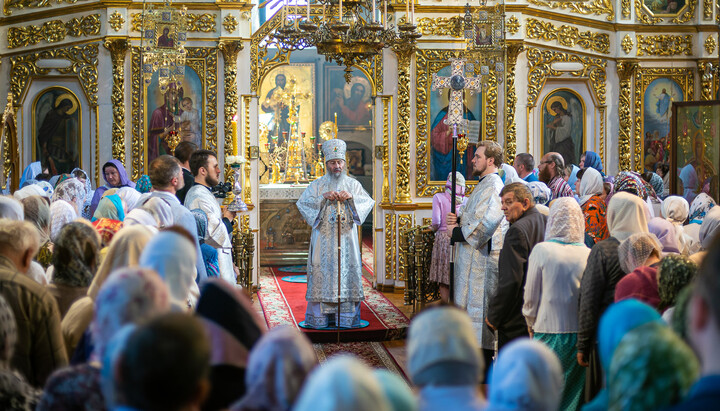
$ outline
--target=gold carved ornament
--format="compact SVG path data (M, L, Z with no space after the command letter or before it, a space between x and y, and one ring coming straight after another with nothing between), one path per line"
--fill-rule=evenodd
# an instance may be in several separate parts
M635 6L636 16L642 23L651 25L659 23L669 19L671 23L679 24L688 22L694 18L696 4L697 0L687 0L686 4L683 9L681 9L679 14L675 15L656 15L649 11L644 4L643 0L635 0Z
M12 9L38 8L49 7L51 6L52 0L4 0L4 13L7 17L12 14ZM73 4L79 0L56 0L57 5L63 3Z
M625 19L629 19L631 16L631 0L621 0L621 14L624 20Z
M526 34L529 39L540 39L546 41L556 41L561 45L568 47L573 47L577 44L583 48L606 54L609 53L610 43L610 39L608 34L589 31L581 32L578 28L567 25L555 26L550 22L542 21L531 18L526 21Z
M113 84L111 98L113 115L112 134L112 157L125 164L125 96L124 92L125 74L125 58L128 48L128 43L127 39L107 39L103 45L110 51L113 65L112 71L113 75Z
M2 162L3 171L2 175L3 179L1 185L3 190L8 190L13 191L17 189L19 184L20 162L20 157L17 128L17 119L16 108L13 101L12 93L8 93L6 106L2 116L2 127L0 136L2 147L2 158L0 158ZM10 187L7 187L7 181L11 177Z
M587 0L571 1L549 0L528 0L529 3L535 5L555 9L566 9L574 13L586 15L602 15L607 14L607 20L612 21L614 17L614 11L613 4L614 0Z
M125 20L123 16L117 11L114 11L109 17L108 22L111 28L116 32L120 31L123 26L125 22Z
M31 45L35 45L43 41L50 43L58 42L63 40L67 37L78 37L98 35L101 29L100 14L94 14L78 18L73 18L66 22L58 20L47 21L40 26L28 25L17 27L10 27L7 34L8 38L8 48L14 48L23 47Z
M694 96L694 68L638 68L635 73L635 106L634 113L635 117L634 144L634 151L635 171L642 172L643 168L644 142L644 96L647 88L651 82L659 78L668 78L676 82L681 87L683 94L683 101L692 101Z
M252 205L252 195L251 174L252 170L250 160L254 157L251 152L251 140L250 135L251 131L250 108L252 98L251 94L243 96L244 117L245 157L247 160L244 165L245 178L243 192L243 201L248 205Z
M703 19L706 20L712 20L713 12L713 5L714 1L712 0L703 0Z
M520 29L520 25L519 21L516 16L512 15L508 20L506 24L506 28L509 33L513 35L514 35L518 33Z
M508 47L507 56L507 64L506 93L507 98L506 107L506 127L505 150L505 157L507 162L511 164L516 156L517 132L515 119L515 115L517 103L517 99L515 83L515 75L518 55L524 51L524 44L511 43Z
M214 32L216 27L216 20L215 22L216 15L212 13L206 13L200 14L187 12L186 15L186 31L189 32L206 32L204 33ZM131 13L131 31L141 32L143 22L142 13Z
M397 122L397 140L396 191L396 203L411 203L410 190L410 124L411 110L410 95L411 73L411 56L414 49L409 47L401 49L397 46L394 50L398 57L398 73Z
M717 43L714 36L715 35L709 34L704 43L704 45L705 49L708 54L713 54L717 46Z
M414 214L400 214L397 216L398 226L398 233L401 233L410 229L414 222ZM401 281L405 281L407 277L408 263L407 259L404 253L398 253L398 263L399 267L397 280Z
M131 140L132 156L132 179L136 181L143 174L145 157L143 135L144 120L141 115L142 111L141 107L142 91L144 86L144 82L142 77L141 64L141 51L140 47L131 47L131 65L132 69L131 78L131 118L132 116L131 128L132 142Z
M682 54L689 56L693 56L693 35L656 35L646 36L637 34L637 56L647 55L654 56L673 56Z
M385 238L385 278L392 281L395 277L396 245L396 231L395 226L396 216L390 211L385 214L385 224L384 228Z
M697 63L698 68L698 72L700 75L700 82L701 100L712 100L713 93L713 89L714 77L711 67L713 66L712 62L708 60L699 60Z
M232 154L234 149L235 137L233 133L238 131L232 129L232 120L237 119L238 111L237 72L237 57L240 50L242 50L242 43L238 41L231 41L223 40L218 43L218 47L223 54L224 66L224 93L225 97L224 104L224 152L226 156ZM226 179L230 179L230 176L234 174L229 164L225 162L225 173Z
M616 67L620 82L619 87L619 102L618 106L619 122L618 152L619 158L619 167L620 171L629 171L631 168L631 152L632 116L631 110L632 98L632 81L634 74L638 67L637 62L628 60L619 60Z
M234 33L237 28L239 24L239 23L235 16L231 14L227 14L224 18L222 23L225 30L230 33Z
M383 134L382 157L383 179L381 192L382 194L382 200L381 204L388 204L391 202L390 191L390 184L389 180L390 172L390 127L392 96L382 96L383 112Z
M464 38L464 22L462 16L454 16L450 17L440 17L434 18L424 17L417 19L417 30L424 36L444 36L458 38ZM406 23L406 17L400 18L398 23L401 24Z
M630 34L626 34L621 42L621 46L625 54L629 54L632 50L634 46L634 43L632 38Z

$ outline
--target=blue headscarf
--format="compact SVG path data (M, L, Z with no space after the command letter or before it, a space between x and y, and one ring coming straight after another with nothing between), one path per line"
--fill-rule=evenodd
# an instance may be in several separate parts
M591 167L595 169L600 172L603 177L604 177L602 161L599 155L592 151L587 151L583 154L585 155L584 167Z
M100 201L91 221L95 221L102 218L120 221L124 221L125 217L124 209L123 207L121 198L116 194L112 194L103 197Z
M36 161L27 166L24 170L20 180L20 187L22 188L27 180L34 180L37 175L42 173L42 167L40 161Z
M580 168L573 164L572 167L572 171L567 183L571 188L574 193L576 191L575 186L575 184L577 180L577 173L579 172Z
M208 276L209 277L219 277L220 275L219 271L218 252L215 248L205 243L205 237L207 232L208 220L207 214L201 209L198 208L191 211L196 221L197 229L197 233L200 245L202 255Z

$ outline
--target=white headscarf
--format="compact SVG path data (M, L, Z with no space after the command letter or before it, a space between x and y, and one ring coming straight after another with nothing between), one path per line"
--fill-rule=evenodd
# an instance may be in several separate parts
M527 183L522 179L520 178L516 171L514 167L504 162L501 166L505 173L504 185L508 185L516 182Z
M517 410L554 411L559 408L564 383L562 367L556 354L549 348L541 342L522 338L514 340L502 349L492 370L490 378L487 410Z
M0 218L5 218L13 220L22 221L24 220L24 209L22 203L12 197L6 196L0 196Z
M585 221L583 213L580 207L575 199L571 197L560 197L552 202L549 211L549 216L546 224L545 241L557 241L563 243L578 243L583 244L585 231Z
M157 197L151 197L140 207L150 213L156 220L158 228L163 228L171 226L174 224L174 217L170 206L164 199Z
M382 388L369 367L354 357L347 355L339 355L332 358L318 368L313 372L303 388L299 397L293 409L295 411L335 411L339 410L358 411L390 411L391 407L383 392Z
M187 309L191 298L190 291L195 281L196 272L195 267L197 254L194 244L187 238L177 233L170 231L163 231L154 236L147 244L140 257L139 266L153 269L162 277L169 288L173 305L182 309Z
M130 187L122 187L117 190L116 194L120 197L123 203L125 213L127 214L131 210L135 208L137 202L140 198L142 194L135 189Z
M603 180L601 175L596 169L589 167L584 169L584 170L580 184L578 196L580 196L579 201L580 205L584 205L592 196L603 194Z
M125 218L123 222L123 226L126 227L134 225L140 225L157 228L157 222L153 216L149 212L142 208L135 208L128 213Z
M53 242L56 240L62 228L67 224L77 219L78 217L76 210L71 204L63 200L58 200L53 202L50 206L51 221L50 226L50 237Z
M639 197L633 194L625 192L618 192L613 195L608 206L607 213L607 222L610 235L620 241L626 240L633 233L648 232L648 228L646 212L646 203Z
M72 205L79 216L82 213L87 193L86 191L85 184L76 178L68 178L57 185L53 194L52 199L53 202L60 200L66 201Z
M708 249L710 246L713 240L720 232L720 207L713 207L706 215L701 226L699 233L699 239L702 245L703 249Z
M686 255L689 253L689 241L685 237L684 230L682 226L687 219L689 214L689 202L682 197L678 196L668 196L662 203L661 211L665 219L673 223L675 230L675 234L681 254Z
M652 233L637 233L630 236L619 244L618 253L621 268L626 274L632 272L639 267L643 266L645 262L651 255L653 251L660 257L662 256L663 248L657 237Z
M47 197L47 193L38 185L35 184L31 184L26 186L21 189L14 192L13 196L16 200L21 201L26 198L32 196L40 196Z

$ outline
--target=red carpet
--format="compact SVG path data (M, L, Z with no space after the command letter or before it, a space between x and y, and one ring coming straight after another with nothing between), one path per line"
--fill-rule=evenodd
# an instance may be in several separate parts
M296 275L301 273L281 273L273 268L261 267L259 279L260 287L258 291L258 298L262 306L264 315L269 328L286 324L300 329L315 343L337 342L337 331L324 331L299 328L297 324L304 320L306 305L305 295L307 285L303 283L291 283L279 280L286 275ZM372 288L370 282L363 277L365 299L361 307L361 318L370 323L367 328L344 330L340 332L340 342L375 341L382 341L405 338L410 321L403 313L378 291Z

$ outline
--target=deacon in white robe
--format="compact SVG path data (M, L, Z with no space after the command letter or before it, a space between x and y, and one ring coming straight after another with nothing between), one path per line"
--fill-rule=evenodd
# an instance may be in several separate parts
M341 327L355 327L360 325L360 306L364 298L362 282L362 269L360 245L358 239L358 226L362 224L373 208L374 201L357 180L344 173L346 145L343 140L333 139L325 142L322 147L326 163L326 175L312 182L305 190L297 202L297 206L304 219L312 228L307 267L307 305L305 321L308 327L323 328L337 324L338 284L338 272L337 241L338 217L337 206L339 201L341 212L340 222L341 238L340 318L339 323Z
M195 179L195 183L187 192L184 205L190 210L199 209L204 211L208 217L208 224L205 237L203 242L218 250L218 266L220 277L226 280L232 284L236 284L236 276L231 253L232 249L230 229L230 222L234 216L228 211L223 212L216 198L211 192L211 188L219 183L220 169L215 154L207 150L198 150L192 154L189 163Z
M492 350L494 346L494 335L484 321L487 314L488 301L495 292L498 279L498 259L508 225L501 208L501 199L499 195L503 187L503 183L497 172L503 156L502 149L498 144L490 141L483 141L478 144L473 161L473 175L481 177L467 201L459 211L457 217L452 213L448 213L448 229L452 231L452 240L457 244L454 271L454 301L457 306L466 310L471 318L476 335L484 350Z

